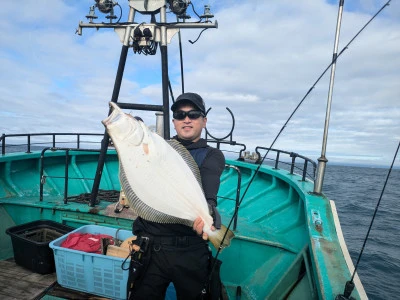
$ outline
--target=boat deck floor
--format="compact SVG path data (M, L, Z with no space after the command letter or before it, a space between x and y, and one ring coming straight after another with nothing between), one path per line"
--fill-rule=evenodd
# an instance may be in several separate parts
M5 300L25 300L32 299L36 300L49 298L52 299L78 299L105 300L109 298L98 297L93 295L72 290L61 287L56 280L56 272L43 275L33 272L16 264L14 259L9 259L0 261L0 299Z

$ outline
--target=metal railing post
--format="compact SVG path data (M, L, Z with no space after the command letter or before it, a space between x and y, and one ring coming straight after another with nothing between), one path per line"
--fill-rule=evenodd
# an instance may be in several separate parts
M64 204L67 204L68 189L68 185L69 165L69 149L66 150L65 165L65 175L64 192Z

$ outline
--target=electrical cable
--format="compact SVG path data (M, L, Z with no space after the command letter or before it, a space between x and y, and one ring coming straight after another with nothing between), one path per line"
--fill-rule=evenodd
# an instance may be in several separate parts
M120 15L119 19L114 23L119 23L120 19L121 21L123 10L122 12L122 8L118 3L116 4L120 9Z

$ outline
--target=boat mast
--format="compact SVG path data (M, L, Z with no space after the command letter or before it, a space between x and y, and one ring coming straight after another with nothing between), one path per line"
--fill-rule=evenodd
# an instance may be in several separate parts
M161 58L162 80L162 88L163 108L164 106L163 115L163 125L164 133L163 135L164 139L170 139L169 115L169 102L168 85L169 81L168 70L167 32L167 27L164 25L160 26L161 36L160 46ZM166 5L160 8L160 24L166 24L167 21L166 16Z
M331 106L333 90L335 73L338 48L340 31L344 1L345 0L339 0L339 8L338 12L336 30L331 70L330 81L329 87L327 104L325 122L323 138L321 156L318 160L317 177L314 186L314 194L321 194L324 177L325 174L326 164L328 161L326 157L326 150L328 134Z
M131 103L118 103L119 107L125 109L152 111L156 111L158 132L166 139L170 139L169 100L168 87L169 87L168 64L168 57L167 44L171 42L172 37L183 28L206 29L219 27L216 20L213 24L209 19L212 15L208 13L201 16L199 21L187 23L183 22L179 22L167 23L167 6L179 18L187 17L186 10L190 3L190 0L129 0L129 13L127 22L112 22L117 18L114 14L114 6L121 6L113 0L94 0L95 4L90 7L89 13L86 17L89 21L89 23L80 22L77 33L82 36L82 28L93 28L97 29L106 28L113 28L118 35L123 45L122 48L115 82L111 101L117 104L129 47L134 49L134 53L143 53L146 55L155 55L157 51L157 45L160 45L161 59L162 83L162 105L155 105ZM107 131L105 131L101 146L98 164L91 194L90 206L95 206L104 164L109 142L109 137ZM152 15L151 23L134 23L135 12L145 15ZM96 7L101 12L107 14L106 18L109 19L109 23L94 23L93 20L97 18L95 11ZM160 14L160 22L155 21L155 14ZM161 119L162 126L159 124Z

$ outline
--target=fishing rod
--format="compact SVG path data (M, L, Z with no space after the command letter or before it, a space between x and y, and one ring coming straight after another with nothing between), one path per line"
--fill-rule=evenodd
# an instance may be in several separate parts
M385 7L389 6L390 0L388 0L374 15L355 35L342 49L337 55L337 56L333 58L331 62L317 79L311 87L306 93L301 100L284 124L275 138L269 148L271 149L287 125L299 108L304 101L315 87L317 83L318 83L328 70L337 60L359 35L371 22L378 15L382 12ZM246 188L238 204L239 208L249 188L253 182L268 154L270 153L268 149L266 153L263 157L252 176L249 183ZM238 212L238 209L236 209L227 227L229 230ZM225 240L227 232L226 232L217 251L215 258L217 258L222 248L223 241Z
M354 278L362 255L365 248L366 243L369 237L370 232L376 216L378 210L389 178L399 150L400 146L400 140L396 150L390 167L380 195L379 199L375 208L374 213L365 238L359 255L352 275L350 280L346 282L345 288L343 294L338 295L335 299L338 300L351 299L349 298L353 290L355 285L353 281Z
M331 66L336 63L337 59L345 52L353 42L370 23L374 20L376 16L380 14L383 9L388 6L391 1L392 0L388 0L373 16L355 35L342 49L338 54L333 56L333 58L331 62L325 69L302 98L299 103L286 121L273 141L270 146L269 149L273 148L273 146L289 122L297 111L304 101L322 78ZM267 156L270 150L267 151L258 165L250 180L249 184L247 186L227 227L228 230L225 233L223 237L219 247L216 252L215 259L208 277L211 278L217 263L217 259L222 249L222 246L228 232L235 218L238 213L239 209L238 209L243 201L246 194L254 180ZM341 0L339 4L339 10L343 4L344 0Z

